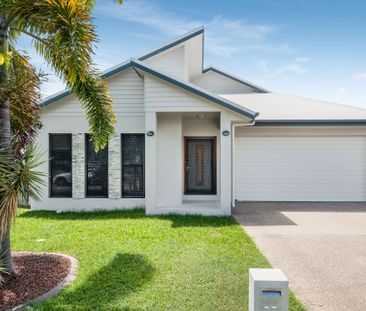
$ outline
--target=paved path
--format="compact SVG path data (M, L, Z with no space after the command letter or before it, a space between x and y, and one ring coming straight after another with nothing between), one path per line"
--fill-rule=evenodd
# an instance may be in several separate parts
M318 311L366 311L366 203L265 203L240 203L234 210L234 215L274 267L281 269L289 279L291 287L299 299L311 310Z

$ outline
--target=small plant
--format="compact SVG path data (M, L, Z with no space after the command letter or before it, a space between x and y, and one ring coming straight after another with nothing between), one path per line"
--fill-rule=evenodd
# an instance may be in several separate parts
M0 255L0 259L4 265L5 272L11 273L13 270L10 253L10 249L9 230L14 221L18 208L19 196L28 196L35 200L39 199L41 191L41 186L45 184L43 177L43 173L36 171L37 167L44 162L42 159L43 155L37 146L28 146L21 158L15 158L4 151L0 150L0 231L0 241L2 245L2 249ZM0 275L4 273L0 269Z

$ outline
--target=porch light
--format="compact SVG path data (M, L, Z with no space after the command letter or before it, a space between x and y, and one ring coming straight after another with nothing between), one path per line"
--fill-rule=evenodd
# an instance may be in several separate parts
M222 132L223 136L229 136L230 134L231 133L227 130L225 130Z
M150 137L154 136L154 131L149 131L145 134Z

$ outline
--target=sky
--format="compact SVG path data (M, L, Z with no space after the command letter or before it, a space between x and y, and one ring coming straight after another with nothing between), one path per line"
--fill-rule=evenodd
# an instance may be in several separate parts
M366 108L366 2L359 0L250 0L225 0L221 1L209 0L126 0L121 7L111 0L97 0L94 15L99 41L95 47L94 61L101 70L107 69L145 51L150 50L202 25L205 27L205 66L213 65L274 92L296 95ZM17 48L28 51L34 65L49 73L48 80L43 86L42 91L45 98L65 88L44 61L35 52L30 39L22 38L17 44Z

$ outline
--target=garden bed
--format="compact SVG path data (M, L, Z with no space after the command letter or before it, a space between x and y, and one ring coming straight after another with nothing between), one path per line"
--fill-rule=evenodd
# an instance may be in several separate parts
M45 293L47 297L55 293L55 288L66 280L72 267L72 263L69 257L60 254L40 253L13 253L13 261L15 274L15 278L9 279L3 287L0 287L0 311L6 310L34 300L34 299L39 300Z

